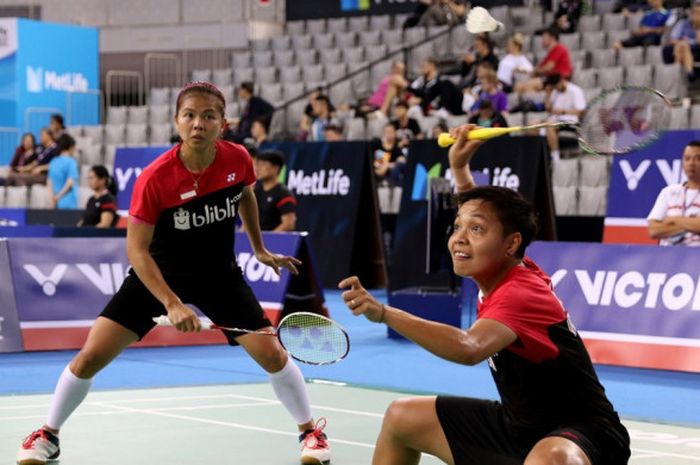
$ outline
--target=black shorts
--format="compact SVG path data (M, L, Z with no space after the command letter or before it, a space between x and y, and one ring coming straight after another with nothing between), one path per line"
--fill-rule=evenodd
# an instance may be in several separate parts
M239 268L216 274L210 274L205 277L177 277L164 275L166 282L183 303L195 306L214 323L220 326L257 330L271 325L251 289L245 281ZM100 316L106 317L135 332L141 340L155 325L152 318L166 313L165 308L148 290L132 269L117 292L107 304ZM243 335L224 331L226 337L230 345L237 345L235 338Z
M537 438L526 439L514 437L510 434L506 425L501 404L497 402L461 397L439 396L436 401L436 409L438 418L445 434L456 465L469 465L477 463L496 465L521 465L530 451L539 440L550 436L567 438L577 444L586 454L593 465L626 465L630 456L629 439L625 430L619 431L604 424L586 423L571 425L555 429Z

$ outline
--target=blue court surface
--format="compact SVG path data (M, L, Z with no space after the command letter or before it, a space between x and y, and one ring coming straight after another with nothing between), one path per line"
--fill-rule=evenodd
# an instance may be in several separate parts
M193 464L233 457L231 463L295 464L297 449L293 425L275 398L262 370L240 349L223 346L200 346L196 347L129 349L95 378L93 391L62 430L62 465L136 463ZM497 393L485 363L469 368L443 361L410 343L387 339L386 328L352 316L343 305L338 291L326 292L330 314L348 330L352 346L348 359L329 367L300 366L309 382L315 416L326 416L336 464L370 463L373 444L380 427L382 415L390 401L408 394L450 394L497 399ZM619 411L633 438L633 465L679 465L700 463L700 375L604 366L595 367L615 407ZM22 437L43 422L55 381L75 351L8 354L0 355L0 458L11 464ZM420 463L438 463L433 457Z

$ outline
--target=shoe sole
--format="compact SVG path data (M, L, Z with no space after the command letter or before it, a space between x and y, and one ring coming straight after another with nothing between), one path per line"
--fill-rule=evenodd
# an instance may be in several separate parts
M320 461L320 460L313 457L307 456L302 456L301 459L301 463L304 465L326 465L330 463L330 460L324 461ZM40 464L38 465L42 465L44 464Z
M42 461L30 459L31 460L25 460L16 462L17 465L45 465L49 462L47 461ZM50 462L53 459L49 459Z

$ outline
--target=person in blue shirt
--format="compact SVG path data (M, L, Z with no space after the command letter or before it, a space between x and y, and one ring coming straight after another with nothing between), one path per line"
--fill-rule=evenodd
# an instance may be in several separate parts
M624 47L651 46L655 46L660 45L662 36L665 32L665 28L670 16L670 12L663 7L663 0L648 0L648 4L650 9L645 12L637 28L632 31L632 35L626 40L615 42L613 47L618 50Z
M687 74L689 81L693 81L697 78L694 69L694 61L700 61L700 47L698 44L698 34L700 34L700 3L693 3L691 8L689 17L678 22L671 31L669 43L663 47L662 51L664 63L680 63Z
M58 142L59 156L53 158L49 164L48 173L47 185L51 198L51 207L61 209L78 209L77 189L78 181L78 164L74 157L76 142L70 135L64 134Z

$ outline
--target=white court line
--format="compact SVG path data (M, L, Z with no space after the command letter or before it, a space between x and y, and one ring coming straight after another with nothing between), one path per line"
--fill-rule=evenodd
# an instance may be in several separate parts
M696 461L700 461L700 456L692 456L672 453L670 452L651 450L636 448L632 448L633 451L638 452L653 454L657 454L661 453L663 457L672 457L679 458L688 459Z
M649 458L656 458L663 457L666 455L663 453L658 452L660 453L656 453L644 454L634 455L634 454L630 456L630 461L633 460Z
M182 415L171 414L150 410L138 409L127 407L117 407L126 411L143 414L160 416L197 422L216 425L261 432L277 434L287 436L298 437L298 433L292 433L285 431L270 429L235 423L206 419ZM369 444L358 442L338 439L334 437L332 441L334 443L358 446L368 448L374 448L374 444ZM112 407L116 406L108 406Z

